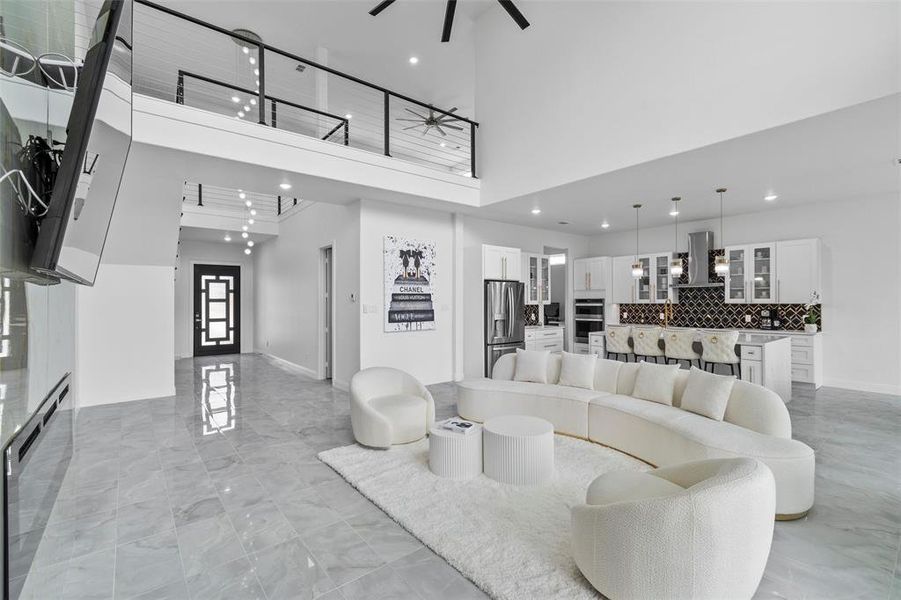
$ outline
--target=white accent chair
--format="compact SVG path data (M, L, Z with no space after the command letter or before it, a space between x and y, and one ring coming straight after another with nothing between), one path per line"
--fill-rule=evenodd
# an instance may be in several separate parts
M588 489L587 503L572 508L572 537L575 562L590 583L605 596L619 600L670 599L712 600L752 598L764 572L772 541L775 509L775 487L773 475L768 467L755 459L733 458L696 461L645 472L612 472L599 476Z
M663 332L663 328L658 326L651 326L649 327L633 327L632 331L633 349L637 363L641 357L650 362L651 357L656 364L658 357L664 357L664 352L660 345L661 336Z
M631 326L611 326L607 327L605 336L606 340L606 358L610 358L611 355L624 355L624 360L628 363L628 358L632 350L629 344L629 340L632 330Z
M714 372L717 364L730 365L731 373L741 379L740 360L735 350L740 335L739 331L720 331L718 332L704 332L701 336L702 353L705 369Z
M354 437L360 444L378 448L387 448L393 445L413 442L425 437L434 420L434 401L429 391L414 377L400 370L386 367L372 367L358 372L352 378L350 384L351 420Z

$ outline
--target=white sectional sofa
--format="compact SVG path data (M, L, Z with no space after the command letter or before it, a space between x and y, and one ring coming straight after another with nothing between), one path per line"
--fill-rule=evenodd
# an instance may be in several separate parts
M495 364L492 379L472 379L458 383L458 411L462 417L481 422L499 415L521 414L539 417L553 423L556 432L590 440L616 449L659 467L702 459L744 457L757 458L772 470L776 484L776 519L787 520L803 517L814 503L814 452L809 446L791 438L791 422L785 404L777 394L761 386L740 380L736 381L729 397L723 421L717 421L679 408L689 372L682 369L677 375L671 406L631 397L639 364L597 359L593 389L556 385L560 375L561 355L550 354L546 384L513 381L517 354L506 354Z

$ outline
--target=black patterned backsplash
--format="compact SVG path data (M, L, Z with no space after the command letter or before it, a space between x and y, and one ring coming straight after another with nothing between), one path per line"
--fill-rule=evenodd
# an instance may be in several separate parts
M706 288L683 288L678 290L678 303L673 305L673 312L670 325L680 327L753 329L760 328L760 310L768 309L781 319L781 330L803 330L806 311L804 304L728 304L724 302L724 287L708 287ZM620 322L626 324L663 324L662 314L663 304L619 304ZM713 250L709 257L709 273L710 281L722 280L715 273L713 268L715 255L722 254L723 250ZM687 284L687 253L679 253L683 260L683 274L678 283ZM817 308L817 323L822 330L822 312ZM746 321L746 316L750 316L750 322Z
M539 325L540 323L539 318L540 314L538 305L524 305L524 319L526 325Z

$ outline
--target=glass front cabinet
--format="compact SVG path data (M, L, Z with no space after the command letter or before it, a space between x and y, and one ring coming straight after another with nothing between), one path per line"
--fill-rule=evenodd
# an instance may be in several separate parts
M775 303L775 244L769 243L729 247L725 249L729 262L729 270L725 280L725 303Z
M551 285L550 278L550 259L548 255L530 254L523 254L523 269L527 276L525 288L525 304L529 305L550 304Z

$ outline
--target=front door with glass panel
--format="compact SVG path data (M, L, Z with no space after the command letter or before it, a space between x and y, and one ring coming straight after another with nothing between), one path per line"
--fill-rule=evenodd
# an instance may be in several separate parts
M198 264L194 266L194 356L240 353L240 266L209 265Z

